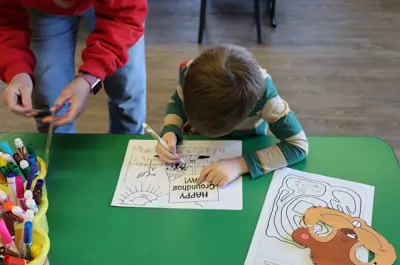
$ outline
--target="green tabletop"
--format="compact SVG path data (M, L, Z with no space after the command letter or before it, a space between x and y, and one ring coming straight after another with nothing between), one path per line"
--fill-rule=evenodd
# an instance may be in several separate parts
M82 264L88 265L101 264L132 264L145 265L149 264L198 265L243 264L247 254L271 178L272 173L252 181L246 176L243 183L243 211L191 210L111 207L111 202L129 139L147 139L147 136L77 134L79 135L54 135L53 140L50 167L47 178L50 208L47 215L50 228L51 249L49 259L51 264L61 265ZM379 139L370 137L309 137L310 145L310 153L308 159L292 167L296 169L337 178L359 182L375 186L375 193L373 213L373 227L383 234L396 248L400 245L400 230L397 225L400 215L398 210L400 179L400 169L392 148L385 142ZM33 141L40 156L44 154L46 135L34 134L14 134L4 137L8 140L21 136L25 143ZM272 144L274 140L268 136L243 140L243 154Z

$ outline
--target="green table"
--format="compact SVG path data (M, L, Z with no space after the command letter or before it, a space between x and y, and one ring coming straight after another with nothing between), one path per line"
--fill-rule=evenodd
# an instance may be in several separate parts
M51 251L49 259L51 264L61 265L82 264L125 264L152 265L161 264L186 265L243 264L253 235L271 178L271 173L254 181L244 177L243 187L244 201L242 211L190 210L138 208L122 208L110 206L129 139L148 139L148 136L116 135L99 135L54 135L53 140L50 167L47 179L50 207L47 215L50 227ZM295 165L295 169L363 183L375 186L375 195L373 217L373 226L385 236L396 248L400 246L400 230L397 225L400 215L398 210L400 178L400 169L392 148L385 142L379 139L370 137L310 137L310 154L307 160ZM40 155L44 154L46 135L32 134L14 134L6 136L7 141L20 136L25 142L34 142ZM249 152L272 144L274 140L268 136L243 140L243 152Z

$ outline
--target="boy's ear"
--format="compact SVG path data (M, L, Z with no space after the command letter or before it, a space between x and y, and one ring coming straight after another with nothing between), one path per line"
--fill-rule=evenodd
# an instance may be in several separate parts
M302 228L297 228L297 229L293 231L292 236L293 240L302 246L309 247L311 247L314 241L314 238L310 235L309 230L308 228L304 228L300 227Z

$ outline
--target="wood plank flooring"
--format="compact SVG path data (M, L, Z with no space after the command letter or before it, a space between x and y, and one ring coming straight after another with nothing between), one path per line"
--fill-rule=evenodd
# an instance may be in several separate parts
M271 29L265 17L263 34L265 44L257 46L252 1L210 0L203 47L197 45L199 1L181 0L168 1L162 0L149 0L150 12L146 23L147 63L148 80L147 119L150 125L157 128L161 125L164 108L168 98L176 86L178 65L181 61L195 57L204 47L224 43L235 43L249 48L273 77L282 97L286 99L300 120L308 135L366 135L380 137L388 141L400 158L400 0L302 0L298 1L286 0L277 0L277 29ZM91 98L87 111L78 121L78 132L91 132L106 133L108 126L106 96L102 93ZM0 125L0 131L35 131L34 122L9 114L1 104L0 113L3 121ZM87 33L84 26L80 32L76 60L77 66L81 63L80 52L84 47L83 39Z

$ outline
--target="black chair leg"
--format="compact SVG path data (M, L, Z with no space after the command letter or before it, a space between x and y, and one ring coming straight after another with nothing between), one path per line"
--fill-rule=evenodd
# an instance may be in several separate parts
M257 41L260 45L262 42L262 23L260 7L260 0L254 0L254 6L255 18L257 30Z
M267 11L270 21L270 23L271 27L275 28L277 25L276 26L275 14L276 4L276 0L268 0L267 7Z
M205 29L206 14L207 0L201 0L200 15L199 27L198 36L198 44L202 44L203 38L204 29Z

